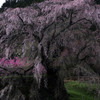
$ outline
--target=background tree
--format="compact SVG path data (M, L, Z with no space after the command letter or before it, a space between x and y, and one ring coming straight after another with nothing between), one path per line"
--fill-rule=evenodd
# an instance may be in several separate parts
M100 0L96 0L94 1L98 4L100 4Z
M11 8L20 7L24 7L28 6L33 3L36 2L41 2L45 0L6 0L2 7L13 7Z

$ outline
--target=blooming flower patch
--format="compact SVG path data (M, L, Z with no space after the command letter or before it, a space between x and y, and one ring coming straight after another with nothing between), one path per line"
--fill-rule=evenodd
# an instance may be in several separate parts
M22 67L29 66L32 62L33 61L29 61L28 58L20 58L16 57L13 59L9 58L11 59L1 58L0 61L0 66L5 67L12 67L10 68L18 67Z

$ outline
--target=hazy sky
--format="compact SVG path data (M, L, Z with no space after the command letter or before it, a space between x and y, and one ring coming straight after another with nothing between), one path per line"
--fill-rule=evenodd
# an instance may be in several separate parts
M5 1L6 0L0 0L0 8L2 5Z

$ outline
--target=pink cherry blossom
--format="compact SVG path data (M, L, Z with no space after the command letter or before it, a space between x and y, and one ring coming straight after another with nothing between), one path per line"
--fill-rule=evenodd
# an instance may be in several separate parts
M11 59L1 58L0 61L0 66L5 67L12 67L10 68L15 67L22 67L29 66L32 61L29 61L28 58L20 58L16 57L13 59L9 58Z

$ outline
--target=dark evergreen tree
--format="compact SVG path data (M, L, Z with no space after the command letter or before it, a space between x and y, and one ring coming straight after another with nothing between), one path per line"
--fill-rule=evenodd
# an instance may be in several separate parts
M36 2L40 2L45 0L6 0L2 7L4 8L5 7L10 7L14 8L19 7L24 7L28 6L33 3Z
M94 1L98 4L100 4L100 0L96 0Z

